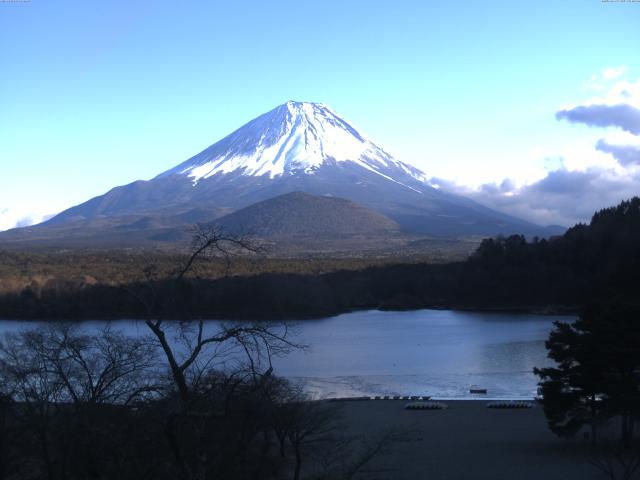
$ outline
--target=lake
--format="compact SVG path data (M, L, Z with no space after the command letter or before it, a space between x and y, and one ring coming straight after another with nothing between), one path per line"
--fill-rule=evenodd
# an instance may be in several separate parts
M306 391L316 398L370 395L429 395L439 398L532 398L536 393L537 379L532 372L532 368L551 365L543 344L556 320L571 322L574 317L525 314L464 312L447 310L419 310L402 312L362 311L322 319L297 322L298 335L296 341L309 345L308 351L297 351L274 361L275 372L303 384ZM131 334L146 333L146 328L140 321L119 321L111 323ZM0 333L27 327L39 322L0 322ZM488 389L487 395L477 396L469 394L470 385ZM87 328L98 328L105 322L86 322ZM213 329L217 322L212 320L208 326Z

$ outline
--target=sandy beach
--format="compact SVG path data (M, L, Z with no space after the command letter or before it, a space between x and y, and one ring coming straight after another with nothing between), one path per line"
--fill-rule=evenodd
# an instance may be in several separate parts
M564 480L576 479L586 480L607 478L589 463L589 444L584 439L564 440L555 436L548 430L541 406L531 409L488 409L486 401L444 401L449 407L445 410L413 411L403 409L407 401L397 400L341 401L345 422L350 433L375 436L377 432L393 427L405 429L409 432L404 439L393 446L388 454L378 458L369 465L362 478L373 479L429 479L438 480L469 479Z

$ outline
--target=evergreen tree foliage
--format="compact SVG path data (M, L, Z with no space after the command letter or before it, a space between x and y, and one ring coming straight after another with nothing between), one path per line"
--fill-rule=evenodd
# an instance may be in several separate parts
M633 425L640 415L640 312L634 307L610 305L590 308L573 324L557 323L546 344L549 351L548 356L556 362L556 367L535 369L535 373L541 377L542 402L551 430L560 436L571 437L587 425L591 428L592 440L595 444L598 425L614 418L619 418L621 441L627 447L633 439Z

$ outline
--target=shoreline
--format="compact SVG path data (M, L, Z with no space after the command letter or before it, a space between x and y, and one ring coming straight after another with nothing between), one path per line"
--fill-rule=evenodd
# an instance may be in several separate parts
M457 397L435 396L389 396L385 397L365 396L355 396L353 397L333 397L314 400L320 402L389 402L393 401L412 402L420 401L459 402L483 402L481 401L491 402L495 401L514 402L523 401L535 403L537 405L538 399L535 397L481 397Z
M261 316L255 316L238 314L216 315L209 317L195 316L181 319L158 317L170 322L193 321L226 321L249 322L268 322L309 321L325 319L347 314L371 311L388 312L405 312L426 310L443 311L449 310L463 312L496 313L523 315L527 314L545 316L567 316L578 315L581 309L577 306L495 306L489 307L453 305L429 305L407 308L399 307L389 308L382 305L375 308L357 308L335 311L312 313L287 313L276 316L267 315ZM23 322L74 322L78 323L92 321L143 321L148 317L132 315L125 317L120 317L105 315L85 316L74 318L43 317L33 316L28 317L4 316L0 311L0 322L8 321Z

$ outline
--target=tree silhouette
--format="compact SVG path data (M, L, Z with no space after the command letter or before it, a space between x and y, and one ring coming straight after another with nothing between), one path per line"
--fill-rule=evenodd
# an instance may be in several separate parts
M604 307L589 308L573 325L557 322L546 343L549 357L557 363L556 367L533 369L541 379L542 401L549 426L554 433L566 437L572 437L585 426L590 426L592 442L596 443L597 425L617 416L621 420L620 432L623 445L629 447L633 438L633 425L640 411L640 332L637 310L627 307Z

